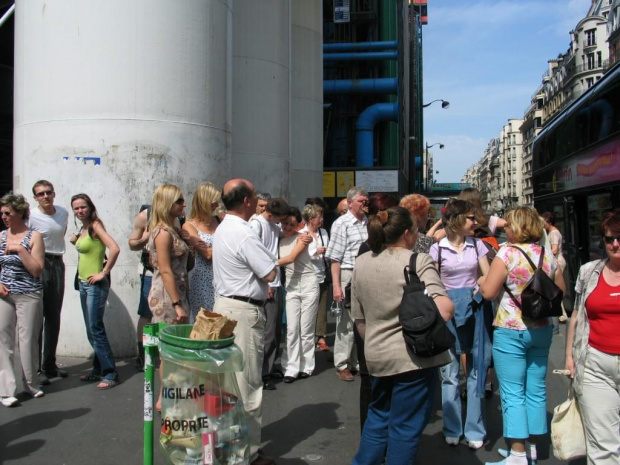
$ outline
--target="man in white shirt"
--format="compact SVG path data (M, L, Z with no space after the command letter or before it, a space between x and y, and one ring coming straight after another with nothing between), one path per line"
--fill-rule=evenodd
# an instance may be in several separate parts
M65 266L63 260L63 256L66 250L64 237L67 229L68 219L68 212L65 208L54 205L55 195L53 184L46 180L38 180L32 188L37 207L30 210L29 226L42 234L45 247L45 265L41 278L43 289L43 327L39 339L39 383L43 385L50 384L49 378L60 377L66 377L67 373L56 366L56 353L59 336L61 320L61 312L64 295L65 277Z
M264 357L262 373L263 389L275 391L276 387L271 378L283 376L282 372L273 370L281 340L282 328L282 306L280 289L281 283L278 275L269 285L268 296L264 308L265 318L264 343ZM274 256L278 258L278 249L281 230L279 223L288 215L289 206L283 198L275 198L268 201L263 212L253 217L248 224L260 239L263 244Z
M249 181L242 179L232 179L225 184L222 193L222 200L227 210L226 216L214 233L213 244L213 258L214 286L217 296L213 310L238 322L234 330L235 342L243 353L245 364L244 371L236 376L245 409L249 416L250 461L251 465L269 465L275 463L273 459L258 453L261 441L262 405L262 391L263 340L265 319L263 306L268 296L268 284L277 277L277 259L263 244L247 222L256 210L257 199L254 187Z
M368 194L364 189L353 187L347 193L348 212L336 219L332 225L329 245L325 255L326 259L331 260L331 268L333 287L333 301L344 301L346 286L351 280L356 257L360 246L368 237L366 211L368 200ZM339 378L344 381L354 381L352 371L357 371L357 356L354 342L353 323L350 313L350 308L343 308L341 315L337 319L334 349L334 362Z

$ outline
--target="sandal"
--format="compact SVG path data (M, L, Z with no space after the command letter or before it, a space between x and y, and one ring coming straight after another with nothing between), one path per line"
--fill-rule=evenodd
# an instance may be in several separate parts
M90 374L80 376L80 381L87 382L92 382L99 381L102 379L100 375L96 375L92 373L88 373Z
M105 390L110 389L116 386L121 383L116 379L101 379L100 383L97 385L97 389L101 390Z

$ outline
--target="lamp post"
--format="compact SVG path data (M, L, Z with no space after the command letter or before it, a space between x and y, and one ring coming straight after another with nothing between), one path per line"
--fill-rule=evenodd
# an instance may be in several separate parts
M450 102L442 99L435 99L437 100L433 100L430 102L421 106L424 108L429 107L432 103L440 101L443 103L441 105L443 109L445 109L449 108L450 104Z
M442 143L436 143L429 145L427 142L425 145L425 169L426 173L425 178L426 178L425 185L425 191L428 192L430 187L429 180L432 176L432 170L429 166L429 149L434 146L438 145L440 149L444 149L445 145Z

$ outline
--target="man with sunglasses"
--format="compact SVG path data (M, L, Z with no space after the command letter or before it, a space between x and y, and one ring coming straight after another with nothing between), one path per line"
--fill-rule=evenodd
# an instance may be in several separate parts
M56 351L59 337L61 318L61 312L64 294L65 278L65 266L63 260L63 256L66 250L64 237L67 229L68 219L68 212L65 208L54 205L55 195L53 184L46 180L39 180L34 185L32 189L37 206L30 211L29 226L42 234L45 247L45 264L41 279L43 287L43 326L39 339L39 384L44 385L50 384L50 378L60 377L65 378L68 374L56 366Z

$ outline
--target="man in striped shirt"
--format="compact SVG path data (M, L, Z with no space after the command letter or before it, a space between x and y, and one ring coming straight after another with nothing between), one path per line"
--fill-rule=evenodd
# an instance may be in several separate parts
M350 283L355 262L360 246L368 238L366 213L368 201L368 193L363 189L354 186L347 193L348 212L337 219L332 225L329 245L325 257L331 261L331 269L333 284L333 300L338 301L343 301L345 297L345 287ZM354 341L353 324L350 313L350 308L343 308L341 315L337 317L336 336L334 348L334 362L339 378L344 381L354 381L352 371L357 371L357 360Z

